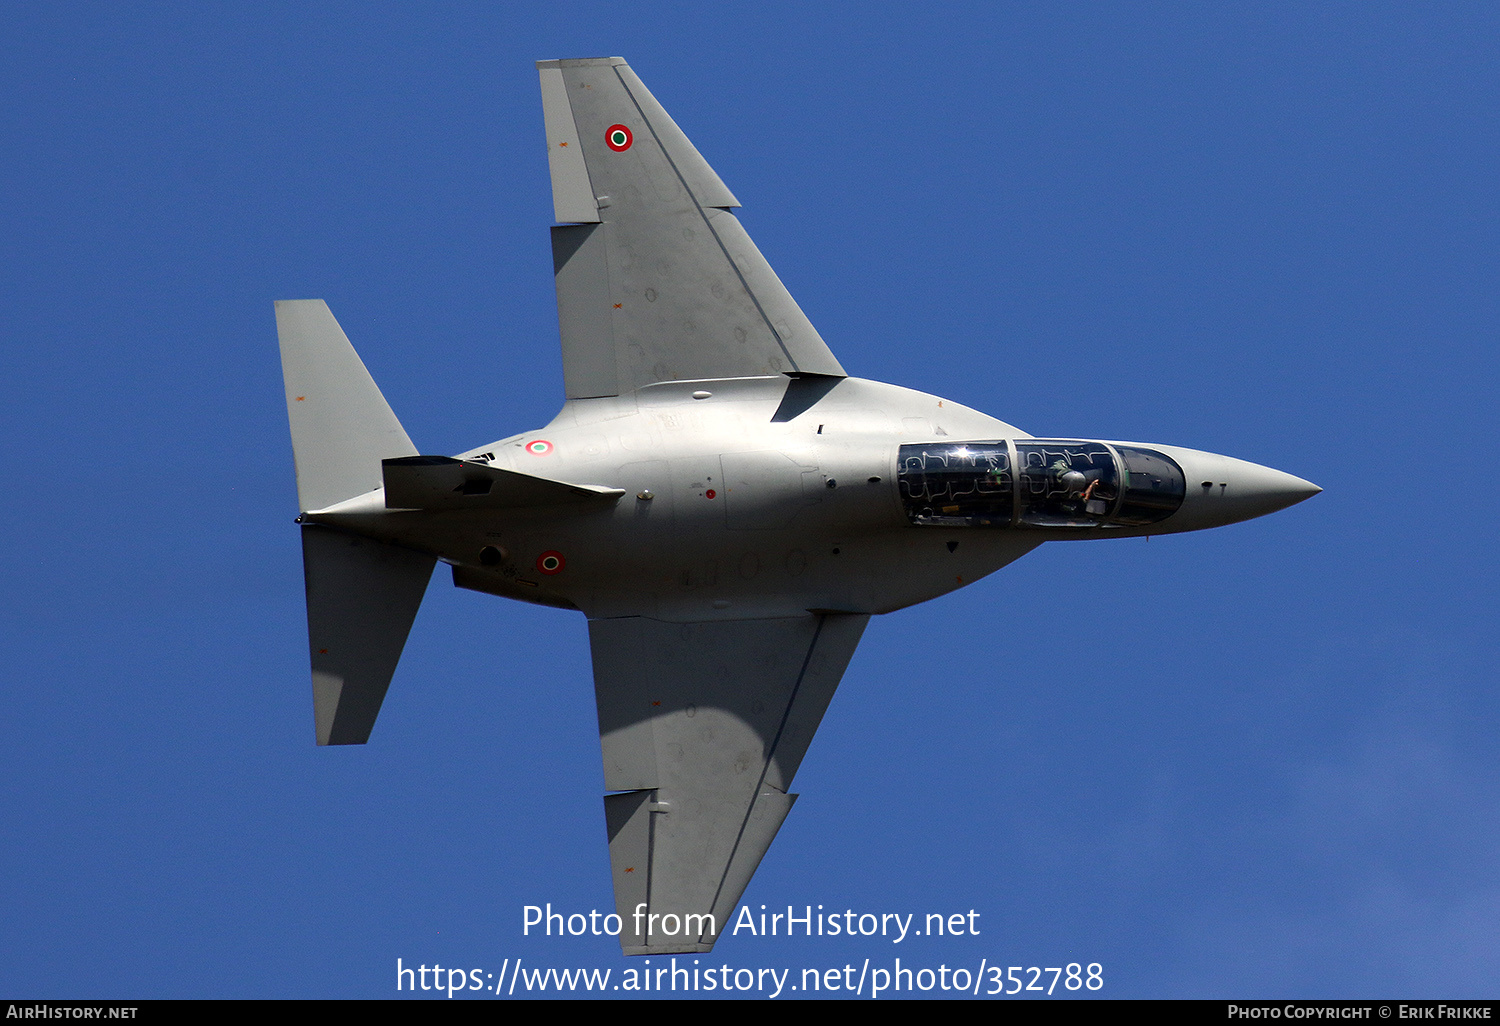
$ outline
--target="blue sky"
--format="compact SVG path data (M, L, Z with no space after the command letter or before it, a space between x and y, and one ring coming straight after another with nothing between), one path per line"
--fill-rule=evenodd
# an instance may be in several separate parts
M1268 464L1324 486L1316 499L1259 521L1184 537L1049 546L958 594L873 621L796 782L801 798L743 900L862 913L979 913L980 936L915 940L726 937L704 965L792 968L1103 964L1106 996L1493 996L1500 988L1500 769L1495 547L1480 518L1493 492L1500 250L1499 14L1490 4L919 5L888 13L860 4L16 5L0 45L0 292L8 500L0 511L5 715L0 717L0 995L57 997L394 997L396 962L495 971L517 956L536 966L630 968L612 938L523 938L522 907L611 908L585 625L580 616L457 591L436 575L370 745L314 748L293 476L271 301L326 298L421 450L452 453L549 421L563 393L546 226L552 222L535 59L624 55L744 203L741 219L850 373L939 393L1044 436L1123 438L1191 446Z

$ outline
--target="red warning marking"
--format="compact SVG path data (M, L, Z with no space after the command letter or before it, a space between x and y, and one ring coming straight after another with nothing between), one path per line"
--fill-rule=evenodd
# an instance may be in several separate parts
M554 550L549 550L538 557L536 564L538 571L545 575L554 575L560 573L565 568L565 558L561 553Z
M632 873L635 871L634 867L627 867L625 870L626 873Z
M708 499L712 499L716 497L716 491L713 489L708 489L706 492L706 496Z
M606 142L609 148L616 152L622 152L629 149L633 142L633 135L627 126L620 124L616 124L609 127L606 132Z
M614 309L621 309L622 307L622 303L616 303L612 305Z
M306 396L298 396L297 398L296 396L296 401L305 401Z
M319 650L320 654L326 654L328 653L328 649L324 648Z
M527 452L535 456L544 456L550 454L553 450L553 445L548 440L538 439L526 444L525 449Z

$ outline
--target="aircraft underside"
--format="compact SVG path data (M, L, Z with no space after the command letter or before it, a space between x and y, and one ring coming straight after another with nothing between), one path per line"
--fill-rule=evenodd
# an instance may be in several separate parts
M409 438L322 300L279 301L277 319L297 471L317 743L367 743L436 562L449 564L455 586L581 612L588 617L606 791L604 812L623 951L630 954L709 951L797 797L788 789L871 615L926 601L986 576L1048 540L1140 536L1206 528L1265 514L1315 494L1317 486L1266 467L1181 447L1087 439L1039 439L961 404L848 375L731 213L739 202L621 58L539 63L555 211L552 235L566 401L553 423L452 456L422 455Z

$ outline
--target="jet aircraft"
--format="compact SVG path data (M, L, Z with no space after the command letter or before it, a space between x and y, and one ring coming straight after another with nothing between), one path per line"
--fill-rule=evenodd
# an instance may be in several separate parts
M870 617L925 601L979 580L1049 540L1140 537L1216 527L1280 510L1321 490L1305 480L1252 463L1168 444L1037 437L963 405L901 387L849 376L731 212L741 204L622 58L538 63L556 221L551 231L566 399L551 423L448 457L419 453L322 300L278 301L276 313L296 466L317 741L324 746L367 742L436 561L449 565L455 586L584 613L588 621L604 770L604 810L622 948L628 954L710 951L793 804L792 780Z

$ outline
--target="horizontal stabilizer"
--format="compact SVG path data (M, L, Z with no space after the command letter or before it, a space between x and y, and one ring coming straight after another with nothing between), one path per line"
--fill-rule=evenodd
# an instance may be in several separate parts
M622 489L570 484L447 457L420 455L383 460L386 508L392 509L430 510L493 509L534 507L614 501L625 493Z
M324 527L306 524L302 529L310 653L318 745L362 744L367 742L436 562L432 556Z
M296 468L299 508L305 512L323 509L380 487L380 459L413 454L417 451L323 299L276 301L275 308Z

